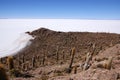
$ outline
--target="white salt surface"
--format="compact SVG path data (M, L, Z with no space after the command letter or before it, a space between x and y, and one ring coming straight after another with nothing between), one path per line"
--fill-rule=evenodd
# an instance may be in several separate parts
M32 31L41 27L44 27L52 30L59 31L66 31L64 32L73 31L78 31L85 32L83 31L92 32L104 32L115 33L119 33L120 35L120 20L88 20L72 19L0 19L0 57L3 57L14 54L23 48L28 44L30 43L29 40L33 38L32 37L26 34L23 33L27 31Z

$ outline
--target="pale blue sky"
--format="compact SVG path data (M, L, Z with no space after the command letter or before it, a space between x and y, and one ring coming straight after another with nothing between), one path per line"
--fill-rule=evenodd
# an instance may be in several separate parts
M0 0L0 18L32 18L40 18L44 19L45 18L49 19L52 18L73 19L120 19L120 0Z

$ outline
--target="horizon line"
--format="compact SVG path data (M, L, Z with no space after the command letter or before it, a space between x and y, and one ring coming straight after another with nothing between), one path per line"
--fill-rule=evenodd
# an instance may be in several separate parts
M0 18L1 19L47 19L45 20L50 19L56 20L55 19L57 20L59 19L70 20L120 20L120 19L91 19L79 18Z

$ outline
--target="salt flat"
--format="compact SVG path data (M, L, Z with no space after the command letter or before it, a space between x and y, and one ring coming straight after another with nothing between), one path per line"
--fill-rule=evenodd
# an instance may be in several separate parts
M116 33L120 33L120 20L88 20L72 19L0 19L0 38L1 36L0 42L1 46L0 44L0 55L1 57L5 56L9 54L12 54L20 50L25 47L25 46L32 37L24 35L24 32L28 31L32 31L41 27L49 28L49 29L57 31L66 31L64 32L73 31L80 31L85 32L83 31L92 32L103 32ZM23 38L24 40L22 43ZM17 40L17 44L16 42Z

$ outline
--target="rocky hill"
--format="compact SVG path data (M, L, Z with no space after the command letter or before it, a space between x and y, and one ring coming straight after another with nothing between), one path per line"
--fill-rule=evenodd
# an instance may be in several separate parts
M15 60L14 58L15 69L22 73L26 73L31 75L33 77L27 78L22 78L26 76L21 76L17 78L13 78L16 80L18 79L23 80L120 80L120 68L117 66L120 66L120 34L108 33L100 33L80 32L58 32L43 28L40 28L40 29L32 31L33 32L26 32L26 33L35 37L33 40L31 40L32 43L21 51L16 55L14 56Z

